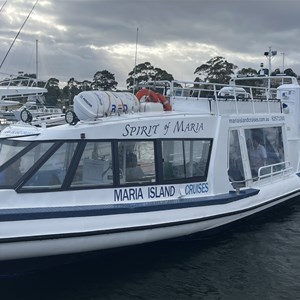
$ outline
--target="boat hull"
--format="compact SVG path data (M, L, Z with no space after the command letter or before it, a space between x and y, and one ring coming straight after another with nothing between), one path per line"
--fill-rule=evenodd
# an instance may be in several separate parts
M300 189L264 200L268 191L268 187L263 191L252 191L253 195L236 201L234 200L225 205L204 205L174 209L167 211L163 209L145 212L124 213L93 216L71 217L62 217L6 221L1 223L2 233L0 241L0 261L38 257L80 253L141 244L187 236L210 231L261 212L300 195ZM3 234L4 228L11 228L5 235Z

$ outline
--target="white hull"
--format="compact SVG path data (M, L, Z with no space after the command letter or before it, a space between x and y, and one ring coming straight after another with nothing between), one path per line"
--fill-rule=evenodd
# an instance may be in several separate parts
M60 218L51 218L21 221L5 222L1 223L0 260L8 260L26 258L79 253L134 245L169 239L182 237L197 233L205 232L242 219L263 211L300 195L300 189L296 189L300 184L300 179L297 175L281 184L289 187L280 194L274 193L274 189L267 187L254 196L231 202L226 205L210 205L194 207L127 214L117 214L113 215Z

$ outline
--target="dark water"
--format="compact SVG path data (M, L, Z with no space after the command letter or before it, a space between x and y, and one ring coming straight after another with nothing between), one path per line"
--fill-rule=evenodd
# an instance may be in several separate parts
M160 243L105 252L92 257L85 257L80 262L69 264L61 264L33 272L27 272L13 276L1 275L0 280L0 300L10 299L73 300L122 299L220 299L224 300L249 299L275 300L280 299L300 299L300 198L298 202L294 202L254 219L249 220L223 232L212 238L192 241Z

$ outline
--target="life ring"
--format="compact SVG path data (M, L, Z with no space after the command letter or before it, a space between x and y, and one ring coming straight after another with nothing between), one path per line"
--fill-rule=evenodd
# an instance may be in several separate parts
M136 97L137 97L139 101L152 102L159 102L159 100L156 93L154 91L147 89L144 88L142 89L136 93ZM142 99L143 97L143 101Z
M164 108L165 111L171 111L172 109L171 105L167 98L161 94L155 92L151 90L143 88L144 89L142 89L136 93L136 96L140 102L143 97L144 97L144 101L147 102L152 102L156 103L158 102L162 104Z
M160 103L162 103L165 111L172 111L172 107L170 103L166 97L161 94L157 93L157 95L159 99Z

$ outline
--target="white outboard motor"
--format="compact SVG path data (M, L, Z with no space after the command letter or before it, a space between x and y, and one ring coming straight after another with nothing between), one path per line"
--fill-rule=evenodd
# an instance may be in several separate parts
M137 112L139 109L139 102L135 95L128 92L121 92L99 91L85 91L80 93L74 97L74 111L77 116L80 120L95 120L100 117L111 116L109 115L128 113L133 112Z

